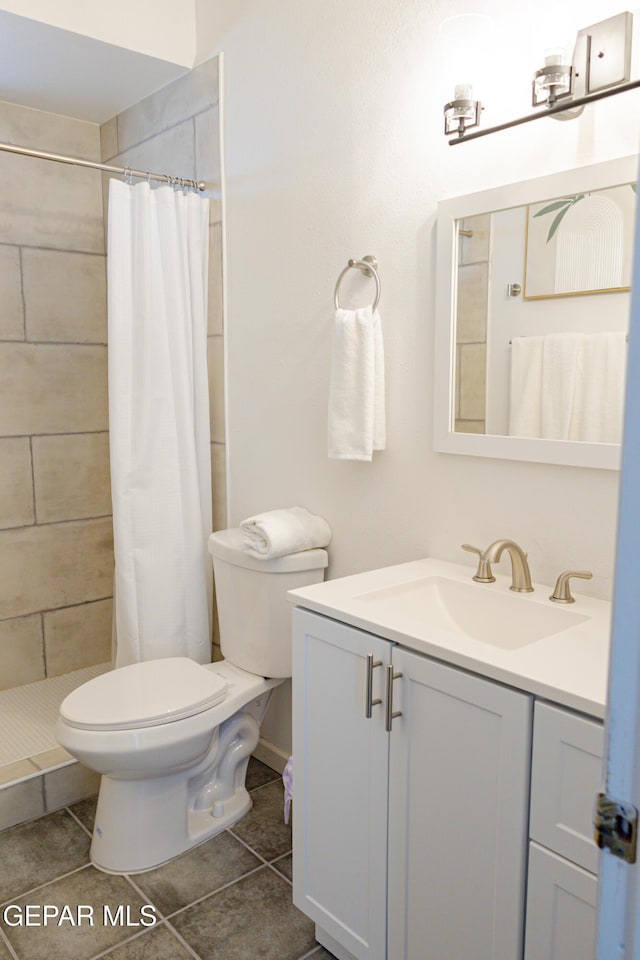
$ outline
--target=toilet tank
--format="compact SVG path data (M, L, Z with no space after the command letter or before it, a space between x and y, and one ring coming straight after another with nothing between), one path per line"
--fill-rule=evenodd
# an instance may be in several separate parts
M320 549L312 549L272 559L263 559L253 556L244 549L243 535L238 528L214 532L209 539L209 550L213 559L215 594L219 622L221 650L225 658L238 667L256 675L269 678L291 677L291 606L286 597L287 591L322 581L328 561L327 551Z

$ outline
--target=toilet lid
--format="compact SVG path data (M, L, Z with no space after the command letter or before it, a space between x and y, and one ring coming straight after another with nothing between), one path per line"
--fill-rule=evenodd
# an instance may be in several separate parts
M60 708L61 717L68 725L84 729L131 729L168 723L198 714L222 701L226 697L227 683L224 678L187 658L176 657L137 663L114 670L88 681L66 697Z

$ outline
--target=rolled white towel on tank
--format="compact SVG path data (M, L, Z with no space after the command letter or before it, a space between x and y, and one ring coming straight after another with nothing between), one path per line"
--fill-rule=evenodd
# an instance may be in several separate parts
M269 559L316 548L324 547L330 542L332 534L328 523L321 517L312 514L304 508L296 507L273 510L247 518L240 523L240 528L243 534L245 550L252 555L265 559Z

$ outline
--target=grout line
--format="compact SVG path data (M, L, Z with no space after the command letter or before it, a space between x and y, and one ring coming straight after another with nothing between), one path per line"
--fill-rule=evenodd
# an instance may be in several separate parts
M76 822L87 835L92 839L93 833L89 829L77 816L69 806L62 807Z
M41 611L34 611L7 618L0 617L0 622L7 622L12 620L25 619L32 616L74 608L113 599L112 595L94 598L89 600L81 601L77 603L72 603L62 607L47 608ZM56 678L44 677L43 679L54 679ZM55 525L53 524L44 524L40 526ZM105 519L103 518L87 518L90 519ZM68 674L76 671L67 671ZM8 689L15 689L15 687L7 688ZM11 528L15 530L20 528ZM4 691L0 690L0 694ZM59 676L64 676L64 673ZM31 681L34 682L41 682L39 681Z
M107 340L95 341L57 340L40 340L34 339L24 340L6 339L0 338L0 343L18 344L23 345L25 344L39 346L70 346L89 347L94 346L107 347Z
M128 938L117 943L94 955L91 955L90 960L99 960L99 958L107 957L120 947L133 942L153 930L165 925L162 921L151 927L133 934Z
M95 251L81 250L70 248L55 247L37 244L22 243L18 244L14 242L0 241L0 247L17 247L20 251L24 249L31 250L41 250L64 254L69 253L89 256L106 257L106 253L100 253Z
M274 783L282 779L280 775L274 772L275 774L274 779L267 782L259 785L253 788L248 792L251 794L257 793L258 791L270 786Z
M45 882L23 892L14 895L4 902L0 903L0 908L15 902L17 899L22 899L48 886L53 883L71 876L89 868L92 865L88 862L79 867L50 879Z
M273 862L272 862L267 865L276 875L280 879L287 883L292 889L293 884L291 880L287 877L278 871Z
M238 835L234 833L232 827L227 828L227 832L232 836L248 850L253 854L261 861L263 865L269 865L269 861L268 861L252 847Z
M168 914L166 919L170 920L174 917L182 913L186 910L223 891L224 890L262 870L269 865L265 862L261 862L258 866L239 877L221 886L186 905Z
M6 935L0 926L0 943L4 944L7 949L12 960L19 960L19 959Z
M165 921L166 928L170 930L176 938L195 960L201 960L201 957L182 936L169 921Z
M305 960L314 956L319 953L323 949L322 945L318 944L308 952L297 960Z
M213 103L209 104L191 115L182 118L161 130L156 131L140 141L136 141L122 148L119 141L119 119L122 114L116 115L117 140L118 153L100 162L108 164L126 166L122 159L125 154L134 149L154 141L158 137L186 123L192 119L195 124L195 119L210 110L219 109L219 98ZM113 173L112 176L118 176ZM126 110L121 113L128 112Z
M26 312L26 301L24 287L24 279L23 258L22 247L18 246L20 280L20 289L22 309L22 321L23 339L26 343L27 337Z

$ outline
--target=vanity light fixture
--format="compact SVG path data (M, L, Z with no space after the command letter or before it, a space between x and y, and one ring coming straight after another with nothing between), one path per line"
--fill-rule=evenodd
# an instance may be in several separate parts
M545 55L545 65L535 73L532 83L532 105L536 107L541 105L554 106L558 99L571 95L572 67L564 62L565 53L562 48L555 48L547 51Z
M480 101L474 100L472 96L472 87L468 84L459 84L455 86L453 100L445 104L444 109L445 127L444 131L446 136L451 136L455 134L459 137L463 136L468 128L478 127L482 108Z
M526 123L547 115L562 120L573 119L582 113L586 104L640 87L640 80L630 81L632 24L634 19L630 12L624 12L579 31L570 64L564 62L564 51L558 48L547 51L544 65L534 73L532 84L532 105L537 108L543 108L520 118L480 131L466 133L466 127L478 124L463 124L451 130L447 130L446 111L457 104L455 100L445 106L445 134L458 133L449 143L453 145Z

